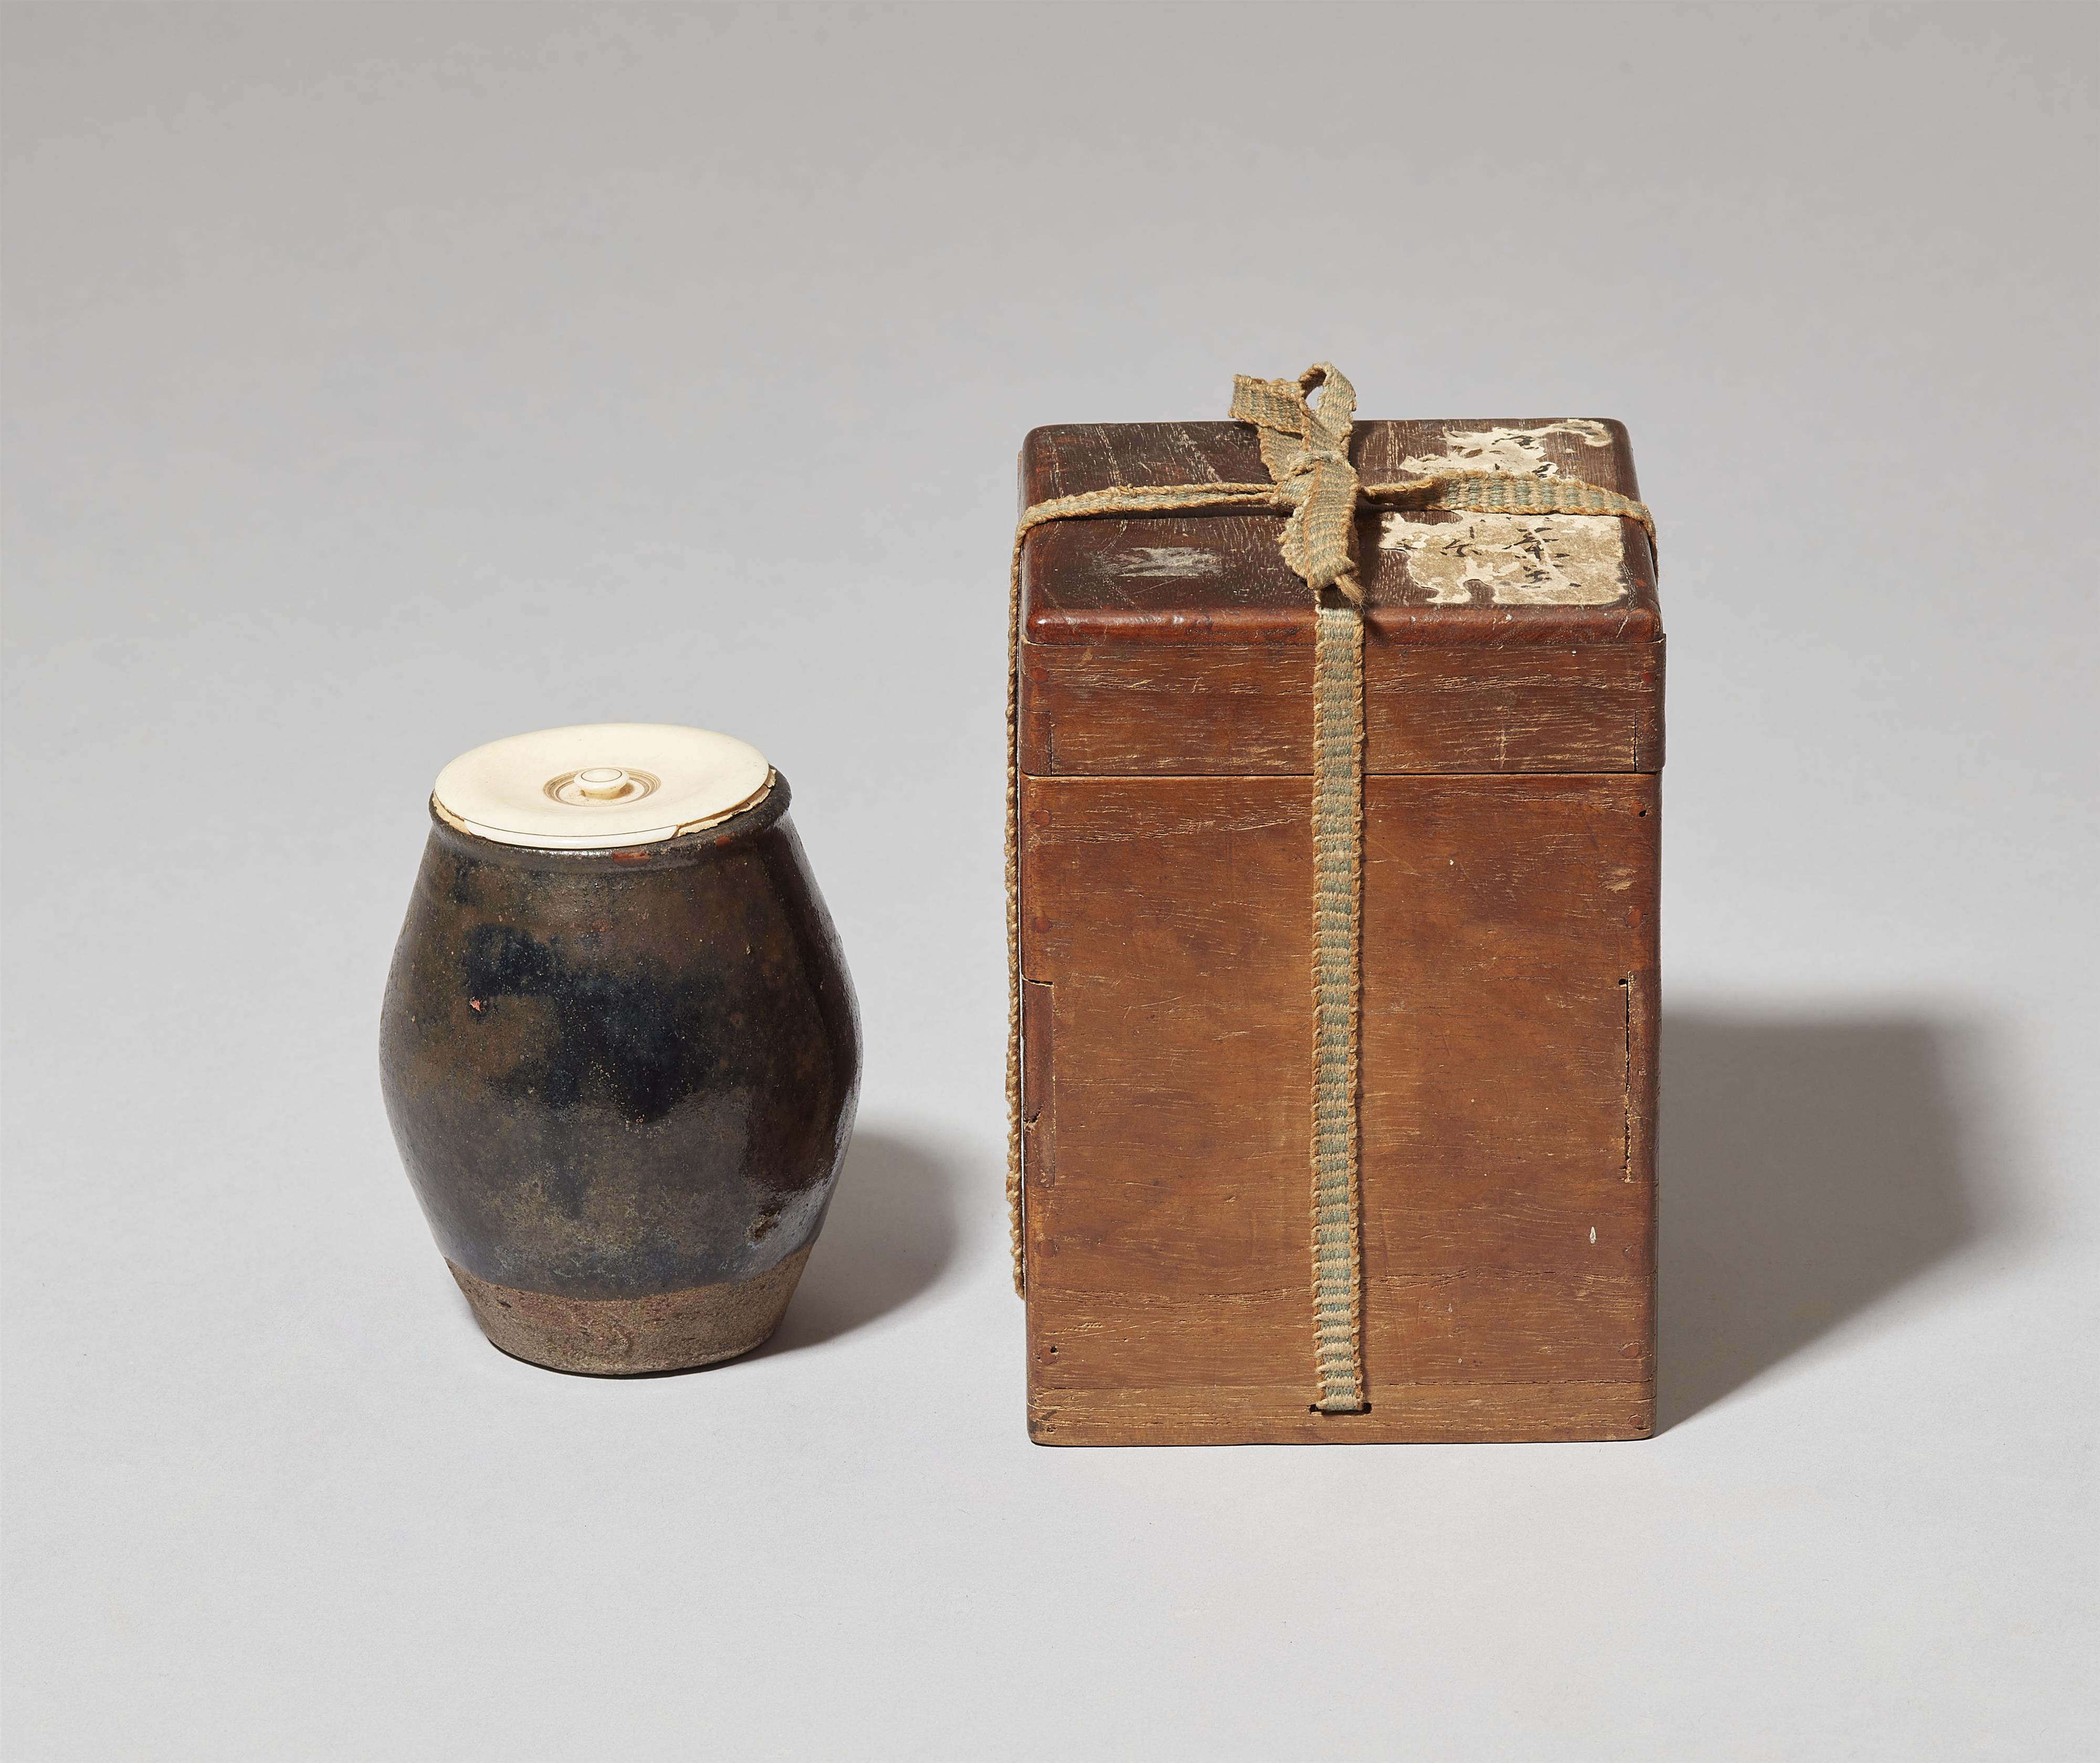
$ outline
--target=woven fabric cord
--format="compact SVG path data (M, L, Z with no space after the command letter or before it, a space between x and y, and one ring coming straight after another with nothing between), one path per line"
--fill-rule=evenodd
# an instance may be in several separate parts
M1236 378L1232 415L1256 425L1264 464L1294 505L1280 541L1286 562L1315 595L1312 998L1314 1007L1313 1084L1311 1101L1311 1254L1316 1410L1348 1413L1365 1408L1360 1324L1360 1245L1357 1116L1361 914L1363 598L1355 551L1358 478L1347 456L1356 400L1352 386L1330 365L1321 364L1294 381Z
M1359 1304L1361 1260L1357 1117L1360 976L1363 716L1363 619L1360 608L1346 605L1317 608L1314 942L1315 1046L1312 1143L1312 1303L1315 1329L1316 1408L1326 1413L1357 1412L1365 1407Z
M1052 521L1113 516L1268 513L1288 515L1281 541L1286 563L1315 591L1315 1069L1312 1131L1315 1408L1349 1413L1365 1405L1361 1361L1360 1185L1357 1122L1361 945L1363 597L1355 555L1355 518L1360 502L1382 509L1616 516L1639 524L1655 546L1655 524L1642 503L1580 480L1496 473L1450 473L1364 486L1348 457L1355 393L1339 371L1321 364L1293 381L1236 377L1231 416L1255 425L1273 482L1113 487L1032 505L1023 511L1011 549L1006 721L1007 760L1005 873L1009 989L1007 1187L1014 1289L1026 1293L1019 868L1018 695L1023 554L1028 533Z

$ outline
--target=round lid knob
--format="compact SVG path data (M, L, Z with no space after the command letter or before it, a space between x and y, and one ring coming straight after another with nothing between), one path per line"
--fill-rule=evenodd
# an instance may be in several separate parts
M771 787L772 769L755 747L724 734L668 725L598 724L546 729L492 742L456 758L439 773L432 793L441 815L472 834L505 844L554 850L619 848L660 841L709 826L755 804Z

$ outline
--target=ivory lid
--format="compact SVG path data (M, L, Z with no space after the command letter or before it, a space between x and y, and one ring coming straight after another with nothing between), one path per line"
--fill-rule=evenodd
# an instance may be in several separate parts
M443 768L432 793L439 817L470 834L507 845L552 850L593 850L646 844L703 829L756 804L771 787L772 769L757 748L727 735L677 725L612 723L567 726L508 737L471 750Z

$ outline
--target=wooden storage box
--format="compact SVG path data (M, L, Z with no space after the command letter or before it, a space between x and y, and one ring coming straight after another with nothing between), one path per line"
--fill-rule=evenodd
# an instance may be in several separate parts
M1612 518L1358 511L1366 607L1360 1073L1361 1413L1315 1413L1308 1240L1308 1099L1312 1078L1312 596L1279 554L1280 516L1232 514L1066 520L1032 531L1023 551L1017 712L1023 1219L1031 1436L1045 1443L1599 1439L1650 1433L1655 1370L1654 1042L1664 646L1649 544L1637 524ZM1573 477L1638 497L1626 432L1612 422L1489 421L1356 423L1352 456L1365 483L1456 469ZM1254 430L1239 423L1052 426L1030 434L1021 460L1024 505L1114 485L1264 479Z

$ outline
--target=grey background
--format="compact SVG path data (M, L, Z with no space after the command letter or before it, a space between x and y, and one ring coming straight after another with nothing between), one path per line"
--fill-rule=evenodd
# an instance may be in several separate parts
M15 1758L2076 1758L2095 1752L2093 776L2094 12L2089 9L168 7L15 7L6 15L8 1754ZM1029 1445L1000 1201L999 670L1014 447L1035 422L1220 417L1233 370L1286 375L1321 357L1345 366L1369 415L1599 414L1627 421L1661 523L1672 660L1667 839L1663 1431L1617 1446L1056 1452ZM442 761L502 733L601 717L699 722L751 738L780 765L857 972L869 1044L862 1126L829 1227L781 1336L758 1357L699 1376L620 1385L536 1373L480 1342L400 1177L374 1082L377 996Z

